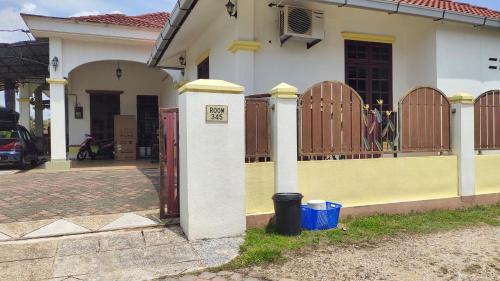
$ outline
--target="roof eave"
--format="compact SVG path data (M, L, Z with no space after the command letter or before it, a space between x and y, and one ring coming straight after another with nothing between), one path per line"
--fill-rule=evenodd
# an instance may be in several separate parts
M156 41L154 49L148 61L148 66L157 66L161 58L168 47L181 27L185 20L186 20L198 1L199 0L179 0L170 14L170 16L161 32Z
M485 17L477 15L468 14L441 9L425 7L397 2L390 0L313 0L311 1L327 4L357 8L381 11L393 14L402 14L430 18L436 20L442 20L468 24L476 26L486 27L500 29L500 18ZM180 0L175 7L156 42L155 47L148 61L148 66L157 66L163 55L193 8L196 4L198 0Z

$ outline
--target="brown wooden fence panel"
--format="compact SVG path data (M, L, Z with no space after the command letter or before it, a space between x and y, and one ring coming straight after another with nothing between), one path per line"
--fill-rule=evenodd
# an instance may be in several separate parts
M474 112L475 122L475 147L479 150L487 150L500 149L500 90L494 90L481 94L475 101L474 107L475 113Z
M429 87L419 87L410 91L406 96L402 98L399 104L399 119L400 117L399 127L401 139L401 152L441 152L450 150L450 105L448 100L442 92L436 89Z
M314 85L302 94L299 99L299 156L319 156L319 157L344 154L355 154L361 152L362 128L361 118L362 114L362 101L360 97L351 87L339 82L326 81Z
M268 107L268 98L265 97L261 98L255 98L251 97L246 99L245 112L245 124L246 132L245 136L246 148L246 161L254 161L267 160L270 156L269 132Z

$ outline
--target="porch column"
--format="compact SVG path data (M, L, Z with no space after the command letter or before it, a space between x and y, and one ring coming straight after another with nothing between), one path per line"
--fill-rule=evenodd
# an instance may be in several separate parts
M51 159L46 165L46 169L64 170L70 168L70 163L67 159L67 155L66 150L67 146L66 139L66 119L65 96L65 85L67 84L67 80L63 78L62 69L63 60L62 53L62 40L59 38L49 38L49 58L51 61L56 57L58 61L57 69L52 66L49 66L51 78L46 79L50 86L50 110L51 114L50 123Z
M459 196L464 197L475 196L475 159L474 136L474 111L473 96L465 93L458 93L450 98L452 114L451 123L451 143L452 153L458 156L458 184L459 182L458 192Z
M247 0L243 1L238 1L237 4L238 14L236 19L230 19L235 21L237 35L237 39L229 46L228 50L234 54L235 64L235 82L245 87L245 95L250 95L255 94L254 86L255 72L254 68L255 52L259 50L261 46L261 42L255 41L254 29L255 9L254 0Z
M297 88L296 88L285 83L281 83L272 89L270 102L272 110L272 160L274 161L275 187L275 193L293 193L298 192L297 177Z
M34 109L35 113L35 131L34 129L35 136L39 137L43 137L43 112L44 108L42 98L43 93L41 88L40 88L34 91L35 104Z
M187 83L179 89L179 112L180 192L180 224L189 240L229 237L242 235L246 228L245 193L245 168L244 164L245 150L245 128L243 87L227 82L219 80L206 80L202 79Z
M30 130L30 98L33 91L32 90L32 85L30 84L24 84L24 85L20 87L20 98L18 99L19 105L19 113L20 115L19 120L19 124L23 126L27 129Z
M5 85L4 95L5 107L8 110L16 111L15 94L16 87L15 82L7 80L8 81L4 81Z

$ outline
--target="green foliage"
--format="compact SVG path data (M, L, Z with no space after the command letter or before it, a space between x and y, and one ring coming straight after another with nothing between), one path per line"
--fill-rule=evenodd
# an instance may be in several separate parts
M240 250L240 256L222 268L232 269L266 263L277 262L284 260L284 253L307 247L326 245L339 245L353 243L373 242L388 237L405 234L423 234L456 229L481 224L500 226L500 204L489 206L480 206L467 209L444 211L436 211L425 213L415 213L404 215L380 215L367 217L346 219L342 223L342 228L318 232L305 231L298 237L288 237L275 234L270 228L248 230L243 244Z

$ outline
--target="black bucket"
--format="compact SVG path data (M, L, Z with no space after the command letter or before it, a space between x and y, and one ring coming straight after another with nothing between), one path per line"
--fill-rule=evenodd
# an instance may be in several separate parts
M274 202L275 215L276 225L276 232L282 235L292 236L296 236L301 234L301 201L303 197L301 193L275 193L272 198Z

